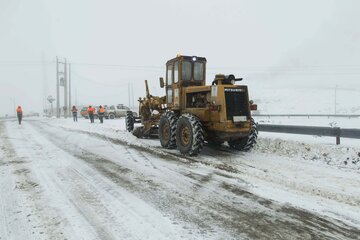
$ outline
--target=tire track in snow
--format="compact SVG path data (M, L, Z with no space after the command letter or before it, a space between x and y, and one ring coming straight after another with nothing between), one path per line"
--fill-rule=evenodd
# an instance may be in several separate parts
M214 167L214 168L222 170L233 173L242 173L242 171L233 166L228 165L221 162L217 164L206 161L200 160L193 157L181 155L180 153L175 153L168 150L162 148L158 148L143 146L138 144L134 144L120 139L116 138L109 137L95 132L91 132L77 129L71 129L64 127L60 126L59 128L69 132L73 132L83 134L100 139L104 140L116 145L127 146L133 149L141 152L145 152L158 157L169 161L182 162L187 164L190 163L202 164L208 166ZM43 123L48 126L54 128L54 126L47 123Z
M100 239L112 239L116 238L123 239L180 239L180 237L173 234L179 232L185 239L198 239L197 234L188 233L188 230L180 229L181 225L173 225L167 218L150 208L144 202L133 197L127 192L121 193L114 183L96 172L82 161L69 155L71 162L65 161L65 170L61 159L57 162L48 163L48 167L51 167L51 171L47 170L46 177L41 177L51 183L58 182L57 188L70 196L65 198L74 203L72 205L79 208L84 217L88 218L89 223L95 229L98 234ZM53 135L50 139L45 141L53 140L51 145L47 144L49 151L53 151L55 146L65 149L69 146L65 143L63 139ZM45 136L43 131L40 136L37 131L32 133L39 140ZM114 213L126 213L126 215L115 216ZM142 213L137 207L143 208L146 213ZM113 171L119 172L119 168L113 169ZM140 181L141 177L140 175L136 181ZM123 200L128 203L122 205ZM65 139L71 139L68 135ZM131 229L130 233L125 229ZM127 171L124 167L123 173ZM86 176L82 173L86 171ZM54 173L53 169L57 169ZM46 160L46 157L41 158ZM44 143L44 140L40 141Z
M3 149L6 152L3 163L7 170L7 176L3 186L1 186L1 190L5 192L0 197L1 199L4 219L3 224L7 230L5 233L6 239L30 239L34 238L38 239L45 238L59 239L63 238L61 232L55 230L53 224L48 224L51 222L44 220L49 217L42 210L40 199L42 190L36 180L33 177L28 165L31 163L24 157L19 157L12 144L9 137L2 138L6 131L2 129L0 131L3 142ZM24 127L20 126L17 130L22 136ZM7 216L7 212L11 212L11 216ZM2 128L4 128L3 122L0 122ZM47 222L47 225L43 225L42 222ZM7 120L7 128L9 128L9 123Z

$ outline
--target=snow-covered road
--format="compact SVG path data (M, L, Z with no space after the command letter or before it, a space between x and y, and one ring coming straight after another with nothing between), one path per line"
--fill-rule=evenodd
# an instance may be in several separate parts
M250 153L236 153L224 148L215 149L206 147L200 157L184 157L174 150L161 149L158 140L140 140L123 130L123 120L106 121L104 125L96 123L92 125L82 119L77 123L72 123L70 119L39 119L25 120L20 127L15 121L0 122L0 178L1 182L0 199L0 239L193 239L358 239L360 235L360 173L357 167L342 167L300 157L280 156L275 149L264 150L270 139L259 139L259 147Z

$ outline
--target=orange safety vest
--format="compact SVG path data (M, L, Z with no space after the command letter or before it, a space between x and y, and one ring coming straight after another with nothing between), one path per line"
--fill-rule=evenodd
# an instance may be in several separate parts
M89 107L87 111L89 114L94 114L95 110L95 108L91 107Z
M100 113L104 113L105 111L105 109L103 107L99 109L99 111Z
M22 108L20 107L19 106L16 110L17 113L22 113Z

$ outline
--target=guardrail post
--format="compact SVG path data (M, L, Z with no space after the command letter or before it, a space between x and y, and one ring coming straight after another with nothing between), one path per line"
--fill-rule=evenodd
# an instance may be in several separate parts
M341 129L338 127L333 130L335 130L336 140L336 145L339 145L340 143L340 141Z
M336 145L339 145L340 143L340 136L336 136Z

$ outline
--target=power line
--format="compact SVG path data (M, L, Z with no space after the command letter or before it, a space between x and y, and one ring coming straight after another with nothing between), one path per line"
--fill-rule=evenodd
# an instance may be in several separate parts
M353 69L360 70L360 65L354 65L337 64L333 65L311 65L291 66L287 65L279 66L270 65L266 66L249 66L249 65L226 67L208 67L208 69L212 69L216 70L221 69L237 69L268 70L278 69L285 70L283 69L294 70L303 70L327 68L336 68ZM159 69L163 70L166 66L144 65L128 65L112 63L92 63L74 62L71 64L79 66L110 67L131 68L154 69ZM17 66L28 65L32 65L36 66L44 64L42 62L34 61L35 62L19 61L20 62L12 61L8 61L8 62L0 60L0 65L13 65ZM57 62L48 60L43 62L45 63L50 64L54 64Z
M120 87L118 88L124 87L124 82L128 80L119 80L122 82L118 84L111 84L110 82L110 84L103 81L100 82L88 77L85 77L81 75L73 69L72 70L73 75L77 76L76 77L91 83L98 85L112 87Z
M74 62L73 65L82 66L91 66L108 67L115 67L132 68L148 68L163 69L163 66L158 66L148 65L150 66L142 65L129 65L117 64L113 64L105 63L107 64L99 63L84 63Z

